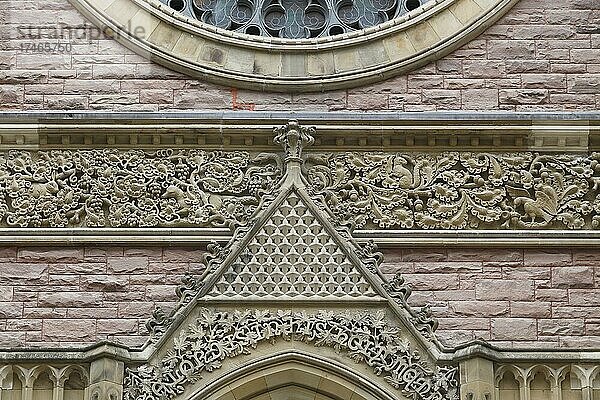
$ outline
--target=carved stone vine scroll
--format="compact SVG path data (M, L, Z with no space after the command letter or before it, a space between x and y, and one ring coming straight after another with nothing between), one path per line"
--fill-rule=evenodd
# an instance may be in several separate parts
M568 154L447 152L441 153L376 153L372 152L310 153L291 155L305 159L303 170L311 197L322 198L340 223L355 229L464 229L600 229L600 154L583 155ZM154 151L104 149L98 150L11 151L0 154L0 224L9 227L211 227L244 225L249 221L266 195L272 193L282 174L283 159L277 154L250 155L246 152L237 152L167 149ZM297 133L286 146L306 145L310 131L295 127Z
M245 152L232 152L164 149L153 152L137 150L121 151L114 149L92 150L12 151L0 154L0 222L11 227L85 227L234 226L246 223L256 209L263 194L271 191L282 174L275 155L263 154L254 157Z
M322 0L209 0L161 0L162 3L180 12L184 15L223 29L259 36L299 39L332 36L376 26L406 14L428 2L429 0Z
M457 400L458 396L455 367L431 367L422 360L418 352L411 350L410 345L401 339L399 329L387 325L382 314L347 315L324 311L314 314L286 311L275 312L252 310L229 312L215 312L205 309L188 329L175 338L173 348L155 365L147 365L126 371L124 400L169 400L184 392L186 384L196 382L205 373L221 367L223 360L243 354L248 354L261 342L281 340L306 342L318 346L327 346L335 348L357 362L363 362L370 366L376 375L383 376L388 383L411 398L426 400Z
M351 153L311 154L305 167L311 195L323 197L340 222L360 229L600 229L600 154L593 153L589 155L520 153L497 154L493 153L449 152L436 154L422 153Z

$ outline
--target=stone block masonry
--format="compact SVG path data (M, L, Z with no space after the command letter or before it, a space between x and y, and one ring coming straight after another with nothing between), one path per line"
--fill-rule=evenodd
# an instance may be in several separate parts
M430 248L424 249L385 249L382 271L388 277L400 271L413 288L409 303L414 306L430 305L439 322L438 337L447 345L454 345L480 337L502 347L588 348L600 346L600 250L578 249L551 250L531 249L490 249ZM146 248L96 247L41 248L37 247L0 247L0 347L51 347L82 346L106 339L134 346L145 342L145 323L157 305L169 310L176 299L175 289L184 273L202 274L202 251L196 248L150 247Z
M106 339L130 345L142 344L145 339L145 323L157 305L169 310L176 298L175 289L185 273L202 274L202 251L188 248L123 248L119 247L97 248L28 248L2 247L0 251L0 347L18 347L79 346Z
M408 249L386 250L382 271L385 275L401 272L414 290L409 302L414 306L430 304L439 322L438 337L447 344L454 345L473 339L482 338L504 348L527 347L561 348L570 347L581 348L600 347L600 336L597 329L600 318L600 250L568 249L555 250L533 249L470 249L451 248L447 249Z
M600 11L594 1L572 0L562 2L531 0L520 0L515 7L483 34L460 49L439 60L411 73L361 88L314 94L273 93L238 90L211 84L166 69L132 52L111 39L92 34L91 25L65 0L43 0L32 3L25 0L3 1L0 17L0 35L3 45L0 49L0 110L87 110L152 111L213 109L338 111L343 110L371 110L431 111L440 110L571 111L600 110L600 34L598 30ZM69 48L56 54L32 54L26 46L48 42L70 44ZM35 38L39 27L46 37ZM71 35L78 29L87 35Z

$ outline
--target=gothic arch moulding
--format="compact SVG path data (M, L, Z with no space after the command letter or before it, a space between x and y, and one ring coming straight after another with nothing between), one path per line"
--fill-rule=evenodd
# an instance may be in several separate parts
M233 398L243 400L285 398L289 399L298 398L316 398L320 400L340 400L344 399L363 400L391 400L396 399L385 387L367 379L361 374L346 366L324 358L306 354L296 351L291 351L287 353L267 356L260 360L244 365L229 373L223 374L209 383L204 382L204 386L189 396L190 400L229 400Z
M298 2L283 0L71 0L73 4L101 29L135 51L174 70L222 84L271 91L322 91L363 85L407 72L450 53L472 39L495 21L518 0L303 0Z

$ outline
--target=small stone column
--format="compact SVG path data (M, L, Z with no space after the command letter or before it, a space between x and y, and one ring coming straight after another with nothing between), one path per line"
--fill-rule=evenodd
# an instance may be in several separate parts
M90 368L90 383L88 391L89 395L88 400L122 400L123 396L124 362L114 360L107 358L102 358L92 362Z
M0 367L0 400L10 398L8 395L8 391L13 389L13 379L12 381L13 376L12 367L9 365Z
M460 362L461 400L495 400L494 373L493 362L482 358L474 358Z

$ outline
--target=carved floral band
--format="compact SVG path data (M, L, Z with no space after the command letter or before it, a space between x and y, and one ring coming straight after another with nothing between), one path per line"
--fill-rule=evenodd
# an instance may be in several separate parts
M500 154L464 152L424 153L307 153L303 167L310 195L322 198L341 223L360 229L598 229L600 225L600 155L547 155L528 152ZM283 161L277 154L188 150L131 151L103 150L32 151L16 150L0 154L0 224L11 227L211 227L244 225L258 208L264 195L273 191L282 175Z

